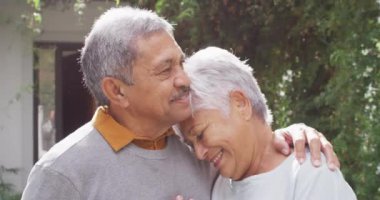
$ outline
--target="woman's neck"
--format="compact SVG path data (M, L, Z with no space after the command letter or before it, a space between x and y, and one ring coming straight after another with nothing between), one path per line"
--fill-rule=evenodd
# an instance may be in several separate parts
M267 142L264 150L261 156L261 161L259 165L258 172L258 174L268 172L274 169L282 163L287 157L275 148L274 143L274 139L275 135L274 135L271 130L267 135Z
M283 155L283 154L276 150L273 140L274 140L274 135L269 125L262 126L259 130L255 129L255 134L257 134L254 154L252 160L250 168L247 172L242 178L243 179L250 176L259 174L267 172L272 170L281 164L285 160L287 156Z

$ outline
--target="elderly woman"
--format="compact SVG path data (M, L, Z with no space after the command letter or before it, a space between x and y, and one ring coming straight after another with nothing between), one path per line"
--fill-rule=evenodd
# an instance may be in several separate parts
M185 137L185 141L192 146L198 159L210 161L221 174L216 181L212 194L212 199L217 200L225 199L229 200L236 199L242 200L247 199L271 199L275 200L284 199L329 199L344 200L356 199L354 192L344 179L339 170L332 171L324 164L318 168L314 168L309 161L301 165L295 159L294 154L286 156L276 151L273 145L273 133L271 128L272 116L265 98L252 74L252 69L246 63L227 51L216 47L209 47L194 54L186 61L185 70L192 81L191 102L193 113L193 117L180 124L180 128ZM307 161L311 156L307 154Z

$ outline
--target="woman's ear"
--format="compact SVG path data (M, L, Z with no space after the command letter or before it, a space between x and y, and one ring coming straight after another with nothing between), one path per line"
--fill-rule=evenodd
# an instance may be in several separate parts
M102 79L101 83L101 87L104 94L107 97L111 104L117 105L121 107L125 108L129 106L129 102L126 93L126 85L122 81L112 77L106 77Z
M229 94L230 100L231 112L235 112L241 116L244 120L248 120L251 119L252 115L252 106L250 101L246 95L241 91L237 90L230 92L230 96Z

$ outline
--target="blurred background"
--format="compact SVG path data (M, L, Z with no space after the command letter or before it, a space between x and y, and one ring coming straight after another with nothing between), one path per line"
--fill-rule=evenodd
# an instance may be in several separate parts
M228 49L249 63L254 69L254 74L267 98L274 115L274 128L284 127L293 123L302 122L319 130L332 142L341 162L341 169L346 179L354 189L359 199L380 199L380 0L211 0L68 0L0 0L0 199L19 199L32 165L54 144L91 118L95 105L94 101L82 84L80 67L78 63L79 51L83 44L84 37L88 33L93 22L102 12L113 6L131 5L154 10L175 25L175 37L185 53L191 55L194 51L211 45Z

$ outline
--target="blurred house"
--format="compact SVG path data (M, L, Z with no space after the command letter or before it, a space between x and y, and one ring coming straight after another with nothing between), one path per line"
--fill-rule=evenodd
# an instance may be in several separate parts
M57 141L63 138L72 131L91 118L94 107L92 99L87 90L83 87L79 63L78 65L79 50L82 46L85 36L88 32L95 18L101 14L107 8L114 5L114 1L99 1L87 3L82 16L73 10L73 5L50 5L42 11L41 33L35 36L26 27L26 23L23 19L31 16L31 7L26 4L26 0L0 0L0 136L0 166L20 169L16 175L4 173L3 178L8 182L14 184L16 190L21 191L24 187L30 170L34 163Z

